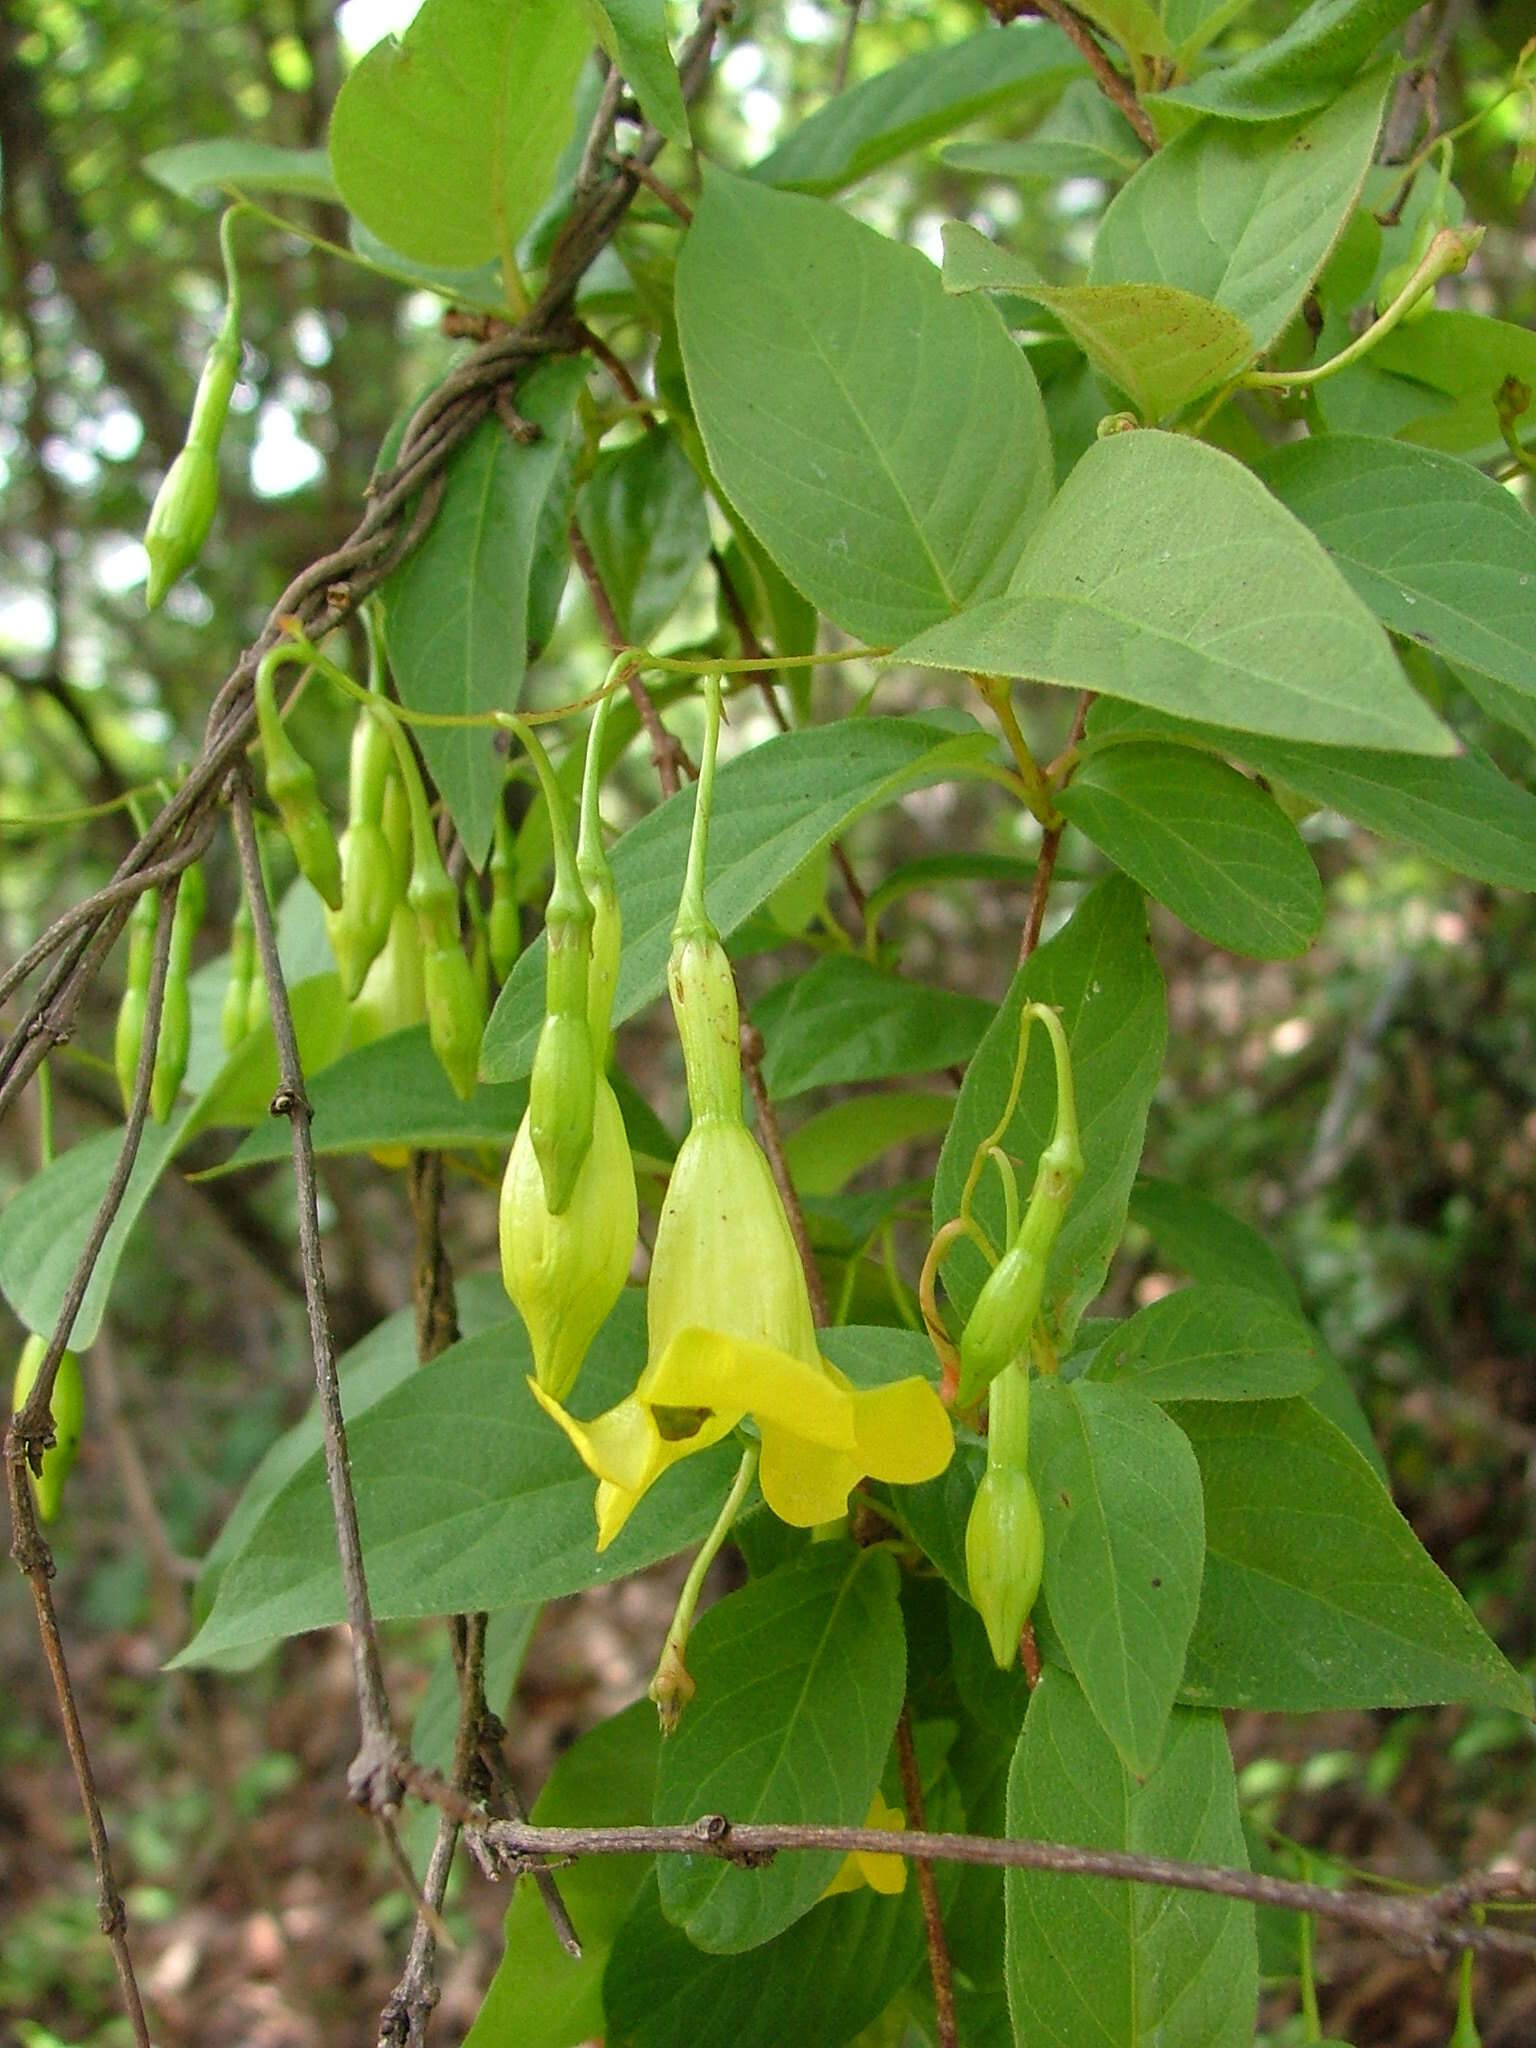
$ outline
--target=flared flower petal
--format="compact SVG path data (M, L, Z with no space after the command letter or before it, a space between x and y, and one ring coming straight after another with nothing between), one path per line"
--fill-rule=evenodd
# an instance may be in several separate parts
M668 1428L665 1434L652 1407L633 1394L587 1424L572 1416L530 1377L527 1384L541 1407L560 1426L587 1467L599 1481L597 1500L598 1551L608 1548L649 1486L674 1463L717 1442L739 1423L742 1411L689 1416L681 1433L674 1425L683 1418L664 1415Z
M812 1442L852 1453L856 1445L854 1406L847 1383L831 1375L822 1360L809 1363L775 1347L714 1330L694 1327L680 1330L657 1361L644 1371L636 1395L652 1405L750 1412L763 1429L779 1425Z
M837 1873L821 1895L823 1899L854 1890L866 1885L878 1892L890 1896L900 1894L906 1886L906 1862L900 1855L853 1851L844 1860ZM864 1826L898 1832L906 1826L903 1811L888 1806L877 1787Z

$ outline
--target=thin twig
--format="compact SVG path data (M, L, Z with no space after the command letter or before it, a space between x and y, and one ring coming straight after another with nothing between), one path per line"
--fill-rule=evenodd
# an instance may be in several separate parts
M934 1996L938 2048L960 2048L953 1993L953 1972L932 1863L927 1857L916 1857L914 1863L922 1910L931 1982ZM904 1702L897 1722L896 1745L905 1805L914 1831L926 1832L921 1776L913 1738L909 1704Z
M1130 82L1115 68L1086 21L1064 0L1025 0L1025 4L1017 4L1017 0L988 0L989 9L999 21L1006 23L1027 12L1036 13L1053 23L1069 38L1086 61L1101 92L1122 113L1149 152L1154 154L1160 146L1157 132Z
M1480 1873L1428 1895L1384 1894L1359 1888L1341 1890L1222 1866L1026 1839L791 1823L733 1825L719 1813L674 1826L549 1827L498 1820L484 1829L487 1846L515 1870L539 1858L578 1858L583 1855L713 1855L746 1867L757 1867L780 1852L814 1851L908 1856L938 1862L1158 1885L1327 1917L1377 1936L1407 1955L1446 1958L1468 1949L1536 1961L1536 1937L1462 1921L1472 1899L1536 1900L1536 1874L1524 1871Z
M694 778L696 771L680 742L663 725L657 707L637 670L632 665L625 673L626 686L652 746L652 762L665 796L674 795L680 787L683 772ZM609 648L617 654L628 644L603 577L574 517L568 528L568 542L573 559L587 587L599 627Z
M608 161L620 170L626 170L666 206L685 227L692 224L693 210L675 189L657 175L653 169L628 157L611 154Z
M247 898L250 902L276 1043L279 1083L270 1112L290 1119L299 1243L315 1375L323 1422L325 1463L349 1625L362 1740L348 1775L349 1792L356 1802L376 1810L398 1806L403 1788L399 1772L401 1748L391 1720L367 1586L327 1304L309 1106L271 911L263 885L249 785L243 775L235 776L232 797L234 829Z
M828 1323L828 1302L800 1200L793 1181L774 1109L761 1071L765 1043L741 1005L740 1040L742 1067L754 1104L759 1136L782 1201L803 1269L815 1324L820 1328Z
M112 1175L79 1258L29 1399L7 1427L4 1451L5 1477L12 1532L11 1551L32 1592L41 1643L51 1675L88 1830L97 1881L99 1926L111 1945L123 2000L138 2048L150 2048L150 2036L129 1948L125 1907L114 1876L110 1847L51 1593L52 1557L39 1529L27 1468L54 1439L49 1407L58 1366L101 1248L126 1192L146 1122L167 977L176 887L172 883L161 898L146 996L145 1024L123 1138Z
M459 1339L454 1273L442 1240L441 1217L444 1184L443 1155L437 1150L411 1152L407 1172L407 1188L415 1229L415 1258L413 1272L413 1295L417 1356L419 1364L427 1364Z
M1020 968L1030 959L1040 940L1050 888L1065 826L1064 821L1044 831L1037 859L1018 958ZM1088 713L1093 701L1093 693L1084 691L1079 697L1066 749L1069 754L1081 741Z

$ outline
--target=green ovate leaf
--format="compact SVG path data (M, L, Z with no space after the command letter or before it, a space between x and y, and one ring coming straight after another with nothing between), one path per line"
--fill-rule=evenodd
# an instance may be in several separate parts
M942 987L911 982L851 954L837 954L819 962L803 974L781 981L753 1006L753 1018L766 1043L763 1077L772 1096L783 1100L814 1087L929 1072L967 1061L992 1020L993 1006L981 999Z
M833 193L898 157L985 114L1030 97L1048 95L1083 69L1080 58L1060 30L1041 22L1019 22L1000 30L990 28L957 42L921 52L831 98L753 167L752 176L767 183L819 194Z
M935 1135L946 1128L953 1108L949 1096L927 1092L891 1091L860 1095L834 1104L809 1119L787 1136L783 1145L793 1183L803 1198L834 1196L861 1171L889 1149Z
M509 260L519 237L543 202L572 125L574 88L593 38L585 12L563 0L426 0L400 39L389 35L366 52L343 84L330 120L329 151L336 183L349 209L389 246L421 264L468 268L495 258Z
M1044 180L1054 183L1070 177L1090 176L1118 186L1146 160L1145 149L1124 117L1112 106L1092 80L1078 78L1068 85L1057 104L1029 137L1019 140L948 144L940 153L941 160L952 168L1010 180Z
M898 650L899 658L925 665L1032 678L1249 730L1342 747L1375 745L1431 755L1449 754L1456 743L1409 686L1381 629L1312 536L1232 456L1182 436L1146 430L1115 434L1091 446L1030 538L1004 596L977 604Z
M1160 96L1177 105L1196 107L1235 121L1270 121L1326 105L1353 79L1384 38L1416 10L1415 0L1313 0L1282 34L1270 38L1225 68L1217 69Z
M991 743L979 732L960 734L902 719L867 719L775 736L720 767L711 829L707 897L710 916L726 938L817 849L835 837L857 816L927 784L963 777L991 753ZM650 813L612 847L612 864L623 907L624 945L613 1016L621 1024L664 991L669 947L692 823L694 797L691 785ZM485 1034L480 1071L488 1080L513 1080L527 1075L544 1013L544 940L525 950L502 992Z
M663 1917L655 1879L644 1884L629 1917L613 1941L603 1990L609 2048L676 2048L679 2043L729 2042L732 2048L780 2048L797 2041L835 2048L868 2026L921 1965L923 1950L920 1910L913 1881L899 1897L883 1897L866 1887L819 1904L774 1940L745 1954L703 1953Z
M996 246L964 223L947 223L944 229L944 285L950 293L991 290L1018 294L1050 309L1096 370L1126 394L1147 424L1167 418L1250 363L1258 350L1244 322L1211 301L1186 290L1163 284L1097 284L1054 286L1037 279L1027 262Z
M314 1150L320 1155L338 1155L398 1146L433 1149L510 1145L526 1106L527 1092L523 1085L479 1086L467 1102L456 1095L432 1049L425 1024L389 1036L344 1055L309 1084ZM222 1174L288 1156L292 1144L286 1125L269 1120L257 1125L227 1162L213 1171Z
M1089 716L1089 735L1134 732L1200 742L1221 753L1236 755L1267 778L1386 837L1405 842L1446 867L1485 881L1528 890L1536 888L1536 797L1502 775L1487 756L1470 747L1448 761L1407 753L1305 745L1169 719L1155 712L1101 702Z
M1308 1327L1274 1299L1273 1294L1234 1284L1204 1283L1177 1290L1128 1318L1101 1346L1089 1368L1091 1379L1125 1385L1157 1402L1197 1400L1236 1401L1265 1400L1310 1392L1322 1375L1318 1347Z
M1202 121L1146 162L1110 204L1097 233L1089 275L1094 285L1149 283L1177 286L1215 302L1244 324L1260 351L1269 347L1291 321L1355 205L1372 158L1390 73L1384 66L1362 78L1336 102L1299 121L1254 128L1216 120Z
M1259 959L1283 959L1304 952L1321 927L1325 901L1317 870L1296 828L1268 793L1228 765L1187 748L1155 745L1115 747L1089 757L1057 800L1058 808L1138 884L1201 935L1235 952Z
M1184 1670L1185 1652L1199 1605L1204 1543L1199 1471L1186 1438L1153 1402L1127 1386L1050 1378L1037 1382L1032 1395L1030 1462L1045 1533L1044 1594L1053 1626L1087 1701L1125 1769L1144 1778L1156 1764Z
M1263 481L1316 535L1381 622L1455 663L1469 666L1536 700L1536 522L1512 494L1463 461L1368 435L1331 434L1278 449L1262 466Z
M548 1600L618 1578L702 1539L716 1515L738 1456L728 1442L689 1458L658 1482L609 1551L596 1555L592 1478L521 1382L532 1364L521 1328L512 1323L452 1348L375 1404L348 1435L370 1593L377 1618L413 1617ZM230 1647L333 1624L345 1616L322 1460L315 1453L279 1492L223 1573L211 1612L179 1661L194 1665ZM639 1293L626 1293L591 1350L571 1406L587 1416L630 1392L645 1360L644 1305Z
M968 1069L937 1169L933 1210L935 1229L956 1213L975 1148L1001 1115L1017 1051L1019 1008L1028 999L1059 1008L1070 1046L1085 1171L1052 1251L1043 1312L1060 1346L1069 1343L1080 1316L1099 1291L1123 1228L1126 1204L1143 1143L1146 1116L1161 1068L1167 1026L1163 984L1149 943L1141 893L1121 877L1111 877L1083 899L1065 929L1039 949L1019 974ZM1020 1166L1025 1190L1055 1123L1055 1068L1036 1026L1019 1101L1001 1146ZM961 1315L968 1314L988 1270L974 1246L962 1240L943 1267L945 1288ZM997 1248L1004 1238L1004 1202L997 1175L990 1168L983 1174L972 1210Z
M1344 1368L1305 1319L1295 1281L1271 1246L1258 1233L1210 1199L1170 1182L1142 1177L1131 1192L1129 1218L1150 1232L1161 1255L1203 1285L1232 1285L1266 1296L1302 1325L1322 1374L1306 1397L1346 1435L1384 1485L1388 1484L1387 1470L1365 1414Z
M624 447L600 452L576 500L576 516L625 640L643 646L670 617L710 552L711 540L708 513L702 489L677 435L656 427Z
M946 297L937 271L917 250L893 243L831 205L713 172L685 241L677 272L678 328L691 398L714 473L733 504L790 579L845 631L876 643L899 639L1002 587L1052 488L1048 431L1034 376L991 306Z
M658 1824L684 1824L718 1811L737 1823L816 1820L845 1825L862 1825L885 1766L905 1686L905 1645L897 1598L897 1574L891 1558L836 1541L822 1544L721 1601L700 1619L690 1641L686 1663L698 1690L662 1753L654 1812ZM697 1948L730 1954L765 1943L812 1908L843 1859L833 1851L783 1856L764 1869L742 1870L714 1857L666 1858L660 1865L661 1909Z
M202 1560L193 1596L193 1621L200 1624L210 1608L224 1564L241 1549L273 1498L323 1443L323 1429L317 1396L300 1419L268 1446ZM348 1426L419 1369L414 1312L410 1307L385 1318L336 1362ZM468 1273L456 1276L456 1309L462 1337L471 1338L496 1328L508 1334L514 1347L520 1340L520 1326L510 1308L498 1274ZM307 1385L313 1377L309 1358L293 1361L292 1373Z
M462 2048L570 2048L604 2032L603 1975L613 1944L649 1875L649 1860L639 1855L582 1858L559 1873L560 1891L582 1943L582 1955L575 1960L560 1946L539 1891L530 1881L516 1885L505 1917L503 1954ZM560 1757L531 1810L530 1820L538 1826L590 1826L595 1817L612 1826L648 1823L660 1741L655 1709L644 1699L588 1731Z
M586 364L578 358L541 363L518 388L518 411L541 430L532 442L515 441L499 418L490 416L455 454L447 470L447 489L427 535L385 585L384 599L390 662L406 707L431 713L476 714L517 708L526 666L530 578L545 505L559 475ZM490 726L419 727L414 734L476 868L484 864L506 767Z
M598 37L631 88L646 119L669 140L687 148L690 138L688 115L668 41L665 0L587 0L597 24Z
M27 1330L50 1336L101 1201L114 1172L122 1140L122 1128L116 1127L77 1143L20 1186L0 1214L0 1291ZM148 1121L124 1197L106 1237L72 1327L71 1347L84 1351L96 1336L128 1237L174 1151L181 1131L177 1122L160 1125Z
M1008 1989L1016 2037L1038 2048L1251 2048L1257 2000L1257 1950L1251 1906L1207 1894L1022 1870L1005 1876ZM1219 1716L1180 1709L1174 1713L1161 1760L1143 1784L1126 1772L1069 1675L1048 1667L1032 1697L1008 1783L1008 1832L1012 1836L1221 1864L1241 1871L1248 1868L1230 1753Z
M1203 1595L1186 1671L1185 1695L1201 1704L1283 1711L1448 1702L1532 1712L1530 1684L1506 1662L1451 1583L1435 1566L1360 1454L1309 1402L1292 1400L1235 1404L1187 1403L1172 1411L1194 1447L1204 1488L1207 1552Z
M1434 311L1421 320L1387 335L1361 367L1396 388L1407 403L1393 431L1404 440L1480 462L1503 454L1505 447L1498 420L1498 395L1505 380L1512 377L1527 385L1536 384L1536 334L1531 328L1462 310ZM1528 445L1534 424L1529 412L1515 424ZM1357 374L1353 369L1336 380L1340 385ZM1318 394L1330 392L1325 382Z
M218 137L178 144L152 152L142 160L140 168L149 177L184 199L198 199L216 192L236 197L247 194L269 194L330 201L339 200L326 152L321 149L292 149L235 137Z

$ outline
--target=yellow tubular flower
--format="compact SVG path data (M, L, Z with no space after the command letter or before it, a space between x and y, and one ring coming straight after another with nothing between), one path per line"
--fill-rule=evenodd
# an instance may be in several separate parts
M865 1885L884 1895L897 1895L904 1890L906 1879L906 1860L900 1855L853 1851L844 1860L837 1873L821 1895L822 1899L856 1890ZM905 1813L888 1806L877 1787L864 1826L894 1832L905 1829Z
M814 1527L842 1517L851 1489L866 1475L908 1485L938 1476L954 1452L951 1422L933 1387L919 1377L861 1391L821 1355L801 1261L768 1162L742 1120L738 1012L732 969L703 908L703 868L719 711L718 689L709 694L710 725L699 781L693 842L669 967L669 986L684 1057L693 1123L675 1162L657 1227L647 1295L648 1361L632 1395L589 1425L574 1420L540 1387L534 1392L597 1478L598 1549L607 1547L650 1485L676 1460L712 1445L750 1416L762 1438L759 1482L768 1506L791 1526Z

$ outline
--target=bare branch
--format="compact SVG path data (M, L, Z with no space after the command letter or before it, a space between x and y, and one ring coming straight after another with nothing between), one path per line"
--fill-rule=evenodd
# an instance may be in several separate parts
M1536 1873L1524 1869L1478 1873L1429 1895L1384 1894L1357 1888L1343 1890L1208 1864L1025 1839L806 1824L732 1824L721 1814L709 1814L686 1826L544 1827L504 1820L483 1829L487 1846L513 1870L539 1859L622 1854L711 1855L753 1868L781 1852L821 1851L897 1855L980 1867L1037 1870L1050 1873L1158 1885L1327 1917L1378 1937L1405 1954L1445 1959L1463 1951L1506 1954L1536 1962L1536 1937L1470 1922L1462 1916L1493 1898L1524 1902L1536 1900Z
M323 1422L325 1463L349 1625L362 1740L349 1772L349 1792L357 1802L377 1811L398 1806L404 1789L399 1773L401 1746L392 1724L366 1581L327 1304L309 1106L271 911L265 895L249 786L243 775L236 775L232 795L233 822L245 889L250 902L276 1043L279 1085L271 1105L272 1114L288 1116L291 1128L299 1245L315 1374Z

